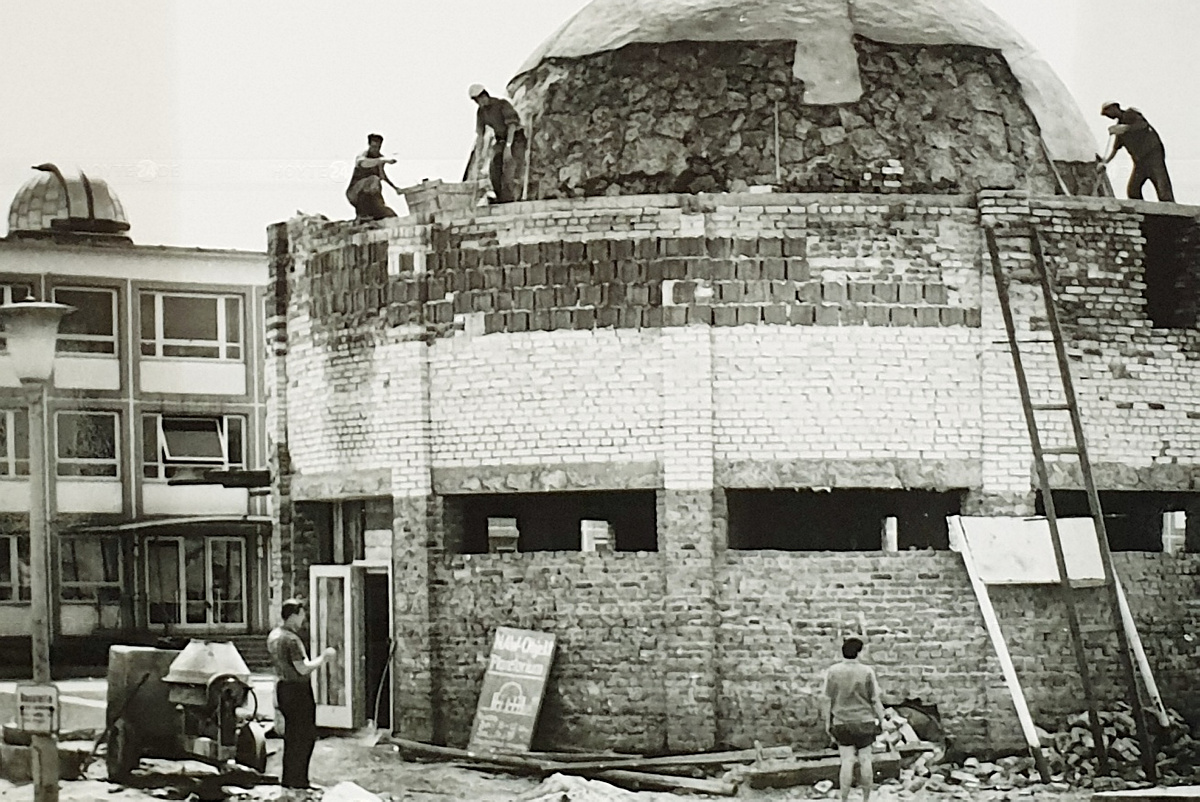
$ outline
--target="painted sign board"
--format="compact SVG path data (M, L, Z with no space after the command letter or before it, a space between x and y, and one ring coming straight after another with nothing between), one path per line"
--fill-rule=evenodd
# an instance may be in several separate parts
M951 525L952 537L965 536L981 579L988 584L1050 584L1060 582L1048 522L1044 517L1023 518L1007 517L962 517L957 519L960 526ZM1105 576L1093 519L1089 518L1059 518L1058 526L1069 578L1074 581L1102 581Z
M59 728L59 699L57 687L53 685L17 684L16 690L17 724L19 729L27 733L44 734L56 734Z
M534 730L541 706L555 648L554 634L503 627L498 627L496 632L482 686L468 747L468 752L480 754L529 752Z

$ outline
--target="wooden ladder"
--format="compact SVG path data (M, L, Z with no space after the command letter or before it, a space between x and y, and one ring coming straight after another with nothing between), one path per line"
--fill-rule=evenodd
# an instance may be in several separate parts
M1075 587L1069 578L1045 457L1051 455L1074 457L1078 462L1098 543L1107 594L1129 701L1136 724L1143 770L1147 781L1156 783L1156 751L1149 734L1134 664L1134 642L1148 694L1156 705L1160 721L1166 721L1165 709L1158 694L1122 589L1115 573L1102 510L1088 455L1082 422L1040 234L1034 226L1013 233L1029 236L1034 262L1033 266L1045 307L1047 325L1054 347L1061 387L1061 402L1033 404L1015 325L1009 291L1009 281L1000 256L995 227L985 226L985 235L1033 454L1036 471L1052 542L1062 595L1065 603L1074 656L1083 687L1099 771L1105 774L1109 768L1108 750L1093 688L1075 600ZM1037 419L1037 412L1069 412L1074 443L1066 446L1044 446Z

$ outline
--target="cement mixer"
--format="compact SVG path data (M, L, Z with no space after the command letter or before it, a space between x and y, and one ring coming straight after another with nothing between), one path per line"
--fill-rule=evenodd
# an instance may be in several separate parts
M233 643L192 640L183 651L143 647L113 646L109 651L106 744L106 761L110 780L119 781L129 776L143 757L198 760L222 766L236 763L262 773L266 767L265 731L252 717L239 710L253 695L249 670Z

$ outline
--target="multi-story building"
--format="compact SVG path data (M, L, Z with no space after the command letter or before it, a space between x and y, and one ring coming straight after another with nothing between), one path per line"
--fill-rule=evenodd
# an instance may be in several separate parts
M108 642L146 640L165 635L235 635L259 630L266 624L268 501L247 488L171 483L196 469L251 470L263 464L262 313L267 261L262 253L133 244L122 205L103 181L64 174L45 164L12 200L6 237L0 240L0 300L6 303L30 297L74 306L60 327L53 385L46 397L47 483L50 509L52 614L58 663L102 663ZM27 642L30 629L28 512L30 508L27 415L19 385L8 364L0 330L0 640ZM18 673L30 650L4 647L0 663Z

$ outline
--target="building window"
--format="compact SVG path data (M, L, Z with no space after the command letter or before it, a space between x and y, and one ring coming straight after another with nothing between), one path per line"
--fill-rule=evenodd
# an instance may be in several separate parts
M121 556L120 541L117 536L65 536L60 540L61 570L61 599L70 602L117 603L121 600Z
M949 549L947 516L959 514L961 494L924 491L849 489L828 490L727 490L729 546L733 549L807 551L878 551L893 547L901 551L917 549Z
M9 304L26 300L33 297L33 293L32 286L28 284L10 283L0 282L0 304ZM0 322L0 350L4 350L6 341L3 332L3 324Z
M179 358L197 358L235 360L242 360L242 300L240 296L224 296L143 292L140 297L141 353L145 356Z
M168 479L175 475L179 467L188 466L222 469L245 468L244 418L238 416L182 417L156 415L143 415L143 476L150 479Z
M1155 328L1195 328L1200 315L1200 305L1197 301L1197 293L1200 289L1200 222L1192 218L1183 218L1160 215L1146 215L1141 226L1144 241L1144 293L1147 314Z
M116 412L58 412L57 417L57 475L64 477L119 477L118 425Z
M28 540L9 535L0 535L0 602L27 602L31 600L29 569L29 545Z
M106 289L58 287L53 290L54 301L74 307L75 311L63 318L60 324L57 348L59 352L116 354L116 314L117 299L115 290Z
M28 418L25 410L0 410L0 477L26 476L29 472L28 434Z
M454 495L444 498L443 516L448 548L457 553L488 553L499 535L514 542L519 552L604 550L657 552L657 502L654 490L629 490L625 491L582 491L578 492ZM597 530L603 530L603 537L596 537ZM604 548L595 548L599 540Z
M1195 509L1197 494L1183 492L1126 491L1100 491L1098 494L1110 550L1114 552L1149 552L1174 553L1187 549L1188 509ZM1054 490L1053 494L1056 516L1060 518L1091 518L1086 492L1081 491ZM1044 501L1039 491L1036 502L1037 515L1045 515Z

